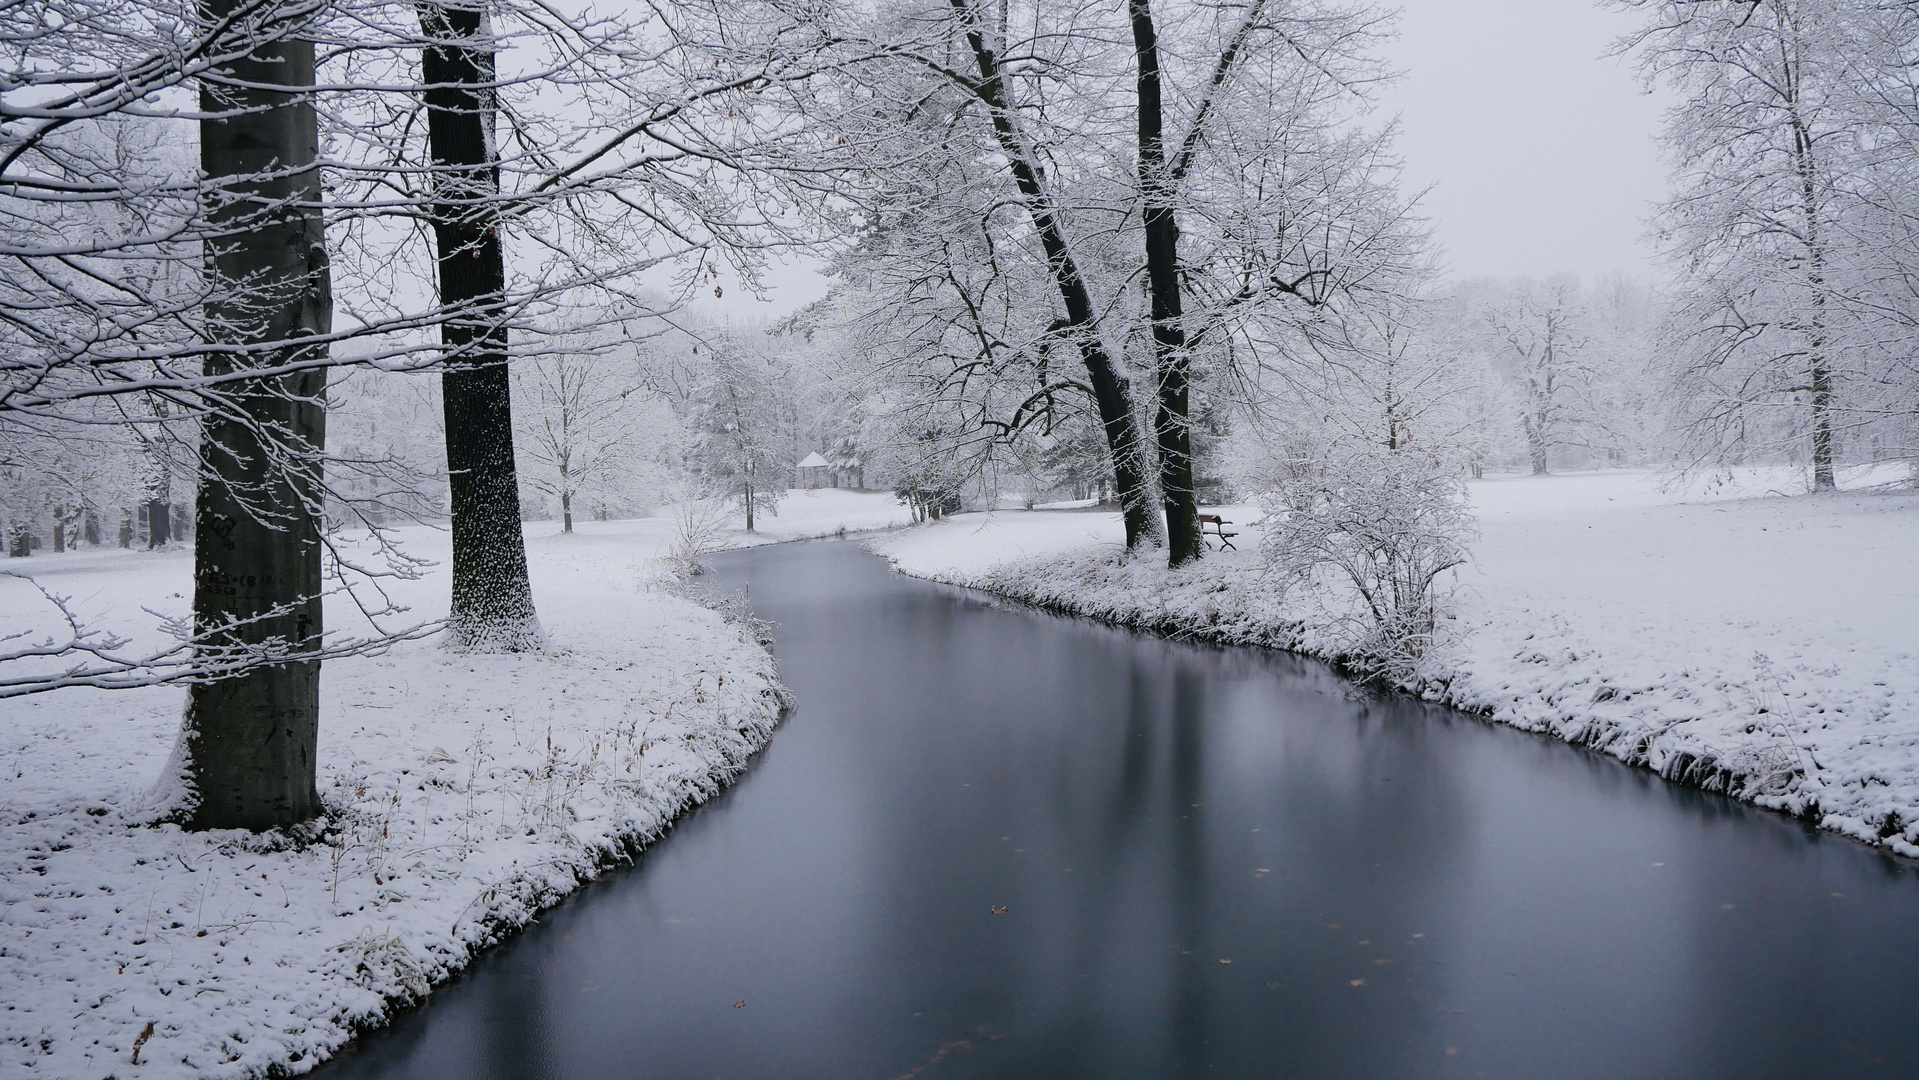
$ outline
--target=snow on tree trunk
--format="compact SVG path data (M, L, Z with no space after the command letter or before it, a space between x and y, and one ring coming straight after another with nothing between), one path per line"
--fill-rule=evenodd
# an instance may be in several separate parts
M206 325L216 344L268 347L255 353L208 353L208 375L322 359L325 346L300 346L297 339L330 331L331 301L322 216L316 121L311 98L290 89L314 85L314 46L282 38L262 40L221 75L202 83L202 109L225 116L201 121L202 165L215 189L207 203L214 230L207 242L206 267L215 289L205 307ZM211 648L310 650L322 636L320 460L324 445L326 375L318 368L230 384L225 407L204 418L201 439L203 474L196 503L194 625ZM192 686L171 778L178 777L192 793L191 827L265 829L290 825L318 813L315 777L320 664L315 659L252 666L237 676ZM164 543L170 518L162 502L149 504L149 535ZM205 0L209 20L225 19L242 6L234 0Z
M493 61L480 10L424 5L419 9L424 35L434 43L422 52L429 148L438 187L431 214L435 238L441 304L450 316L441 326L448 362L442 378L451 515L452 553L449 634L453 647L486 651L516 651L541 648L544 641L531 596L520 517L504 315L505 267L501 239L491 220L498 188L498 157L493 141Z
M1138 178L1142 196L1148 290L1157 386L1154 424L1158 441L1159 477L1166 524L1169 564L1175 567L1199 558L1205 550L1197 514L1189 414L1189 366L1178 267L1179 230L1174 207L1174 183L1164 151L1162 94L1156 29L1148 0L1129 0L1129 13L1137 56Z
M1130 386L1101 342L1090 289L1069 247L1043 169L1015 125L1015 117L997 52L989 43L979 14L967 0L950 0L966 23L966 37L981 77L974 90L989 110L994 132L1038 236L1066 312L1065 329L1075 342L1086 369L1110 452L1128 548L1135 548L1155 531L1144 467L1144 451Z
M1827 355L1827 287L1824 268L1825 257L1813 141L1794 104L1791 123L1794 166L1799 175L1802 218L1804 223L1805 269L1809 314L1807 329L1808 402L1811 431L1811 449L1814 491L1836 491L1833 460L1832 401L1831 375Z

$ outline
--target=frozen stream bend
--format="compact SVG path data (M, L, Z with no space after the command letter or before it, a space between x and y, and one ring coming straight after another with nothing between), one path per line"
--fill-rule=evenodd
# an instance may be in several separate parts
M976 594L897 576L852 543L808 543L728 553L717 576L778 625L776 653L799 705L739 785L685 820L636 867L587 888L409 1015L317 1072L320 1077L570 1078L1221 1077L1854 1077L1919 1075L1919 877L1910 863L1560 744L1408 701L1355 696L1321 666L1278 654L1185 645L990 603Z

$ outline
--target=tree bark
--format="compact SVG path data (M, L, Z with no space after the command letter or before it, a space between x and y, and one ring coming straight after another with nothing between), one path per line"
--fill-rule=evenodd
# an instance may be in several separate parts
M1169 565L1176 567L1199 558L1205 551L1198 518L1191 444L1189 400L1190 390L1189 365L1178 270L1179 229L1175 212L1175 183L1165 156L1162 91L1155 25L1148 0L1129 0L1128 8L1137 55L1138 176L1142 197L1148 289L1156 372L1155 426L1158 443L1159 477L1167 531Z
M1538 419L1530 415L1522 418L1527 441L1532 475L1539 476L1549 475L1548 447L1545 436L1545 424L1543 418Z
M148 549L156 549L164 546L171 540L171 503L163 499L151 499L145 503L145 511L148 524Z
M216 289L203 310L210 340L217 344L267 346L257 353L209 355L207 375L320 358L326 346L301 346L298 339L330 331L330 279L324 240L315 112L308 88L314 83L314 49L309 41L272 40L272 34L229 68L233 85L202 84L202 109L227 116L201 122L202 168L218 189L208 201L216 236L206 243L205 264ZM322 636L321 458L325 431L325 372L318 369L237 383L202 425L202 475L196 500L194 622L211 647L281 647L295 653L313 648ZM190 827L264 830L306 820L319 810L315 786L319 661L297 660L256 666L239 676L191 686L176 762L193 796ZM170 518L164 502L149 505L149 534L164 543ZM202 0L209 20L225 18L241 6L236 0Z
M997 53L986 41L977 12L967 0L949 0L966 27L966 37L981 76L971 89L987 107L996 137L1038 235L1066 313L1063 329L1073 337L1087 371L1112 461L1116 491L1120 501L1128 549L1134 549L1155 531L1144 468L1143 445L1133 407L1130 384L1120 373L1099 336L1090 290L1068 245L1041 167L1015 128Z
M447 357L442 383L451 510L452 584L449 635L454 647L487 651L520 651L544 646L528 580L513 443L507 330L504 324L505 269L501 240L491 218L498 187L498 154L492 143L494 63L478 9L424 3L419 9L423 32L431 44L422 53L429 149L438 188L431 215L436 244L441 307L451 314L441 326Z
M1792 126L1795 149L1795 164L1800 178L1806 252L1806 269L1810 311L1807 353L1813 487L1814 492L1837 490L1834 469L1834 442L1831 417L1832 382L1827 354L1827 287L1825 279L1823 239L1811 135L1797 116L1796 102Z

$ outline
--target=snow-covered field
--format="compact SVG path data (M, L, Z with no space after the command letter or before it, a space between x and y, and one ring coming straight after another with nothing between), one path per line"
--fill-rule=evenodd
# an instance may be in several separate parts
M538 655L460 657L430 639L402 644L383 656L328 662L323 673L319 774L328 815L309 844L269 843L242 833L190 834L162 823L150 792L174 741L184 690L68 690L0 703L0 1075L87 1078L247 1076L275 1068L304 1072L364 1026L462 968L479 951L655 836L682 811L712 795L771 736L783 696L771 657L746 629L664 587L653 561L672 539L669 518L581 523L570 537L548 522L527 526L533 588L552 648ZM191 596L188 553L105 550L12 561L89 616L136 639L155 640L154 620L140 608L183 615ZM731 534L733 545L872 528L901 521L906 511L887 493L794 492L758 535ZM429 528L403 530L408 548L443 567L396 590L418 621L445 613L447 538ZM0 633L45 620L46 610L26 583L0 577ZM349 608L329 602L330 625L349 627Z
M534 589L553 647L545 654L467 659L420 640L381 656L329 663L324 674L320 775L330 813L316 841L297 846L160 826L150 792L174 739L182 690L68 691L0 703L0 1074L44 1077L241 1076L276 1068L302 1072L398 1002L417 996L715 791L771 734L782 696L771 660L747 630L661 586L656 560L674 541L671 514L640 520L527 526ZM1818 497L1765 497L1785 479L1750 473L1742 485L1664 493L1644 472L1478 482L1471 487L1483 534L1458 582L1450 639L1428 659L1419 686L1432 696L1786 811L1819 813L1824 826L1919 856L1919 494L1858 491ZM1174 633L1328 652L1334 637L1262 571L1254 507L1226 507L1241 547L1176 573L1120 558L1118 516L1087 508L969 514L874 541L902 570ZM180 552L89 551L15 562L87 614L136 637L151 637L149 609L182 614L189 599L188 557ZM794 492L756 534L729 533L730 546L902 525L907 512L885 493ZM444 612L445 581L438 571L398 589L418 619ZM36 593L0 577L0 634L35 617ZM445 535L415 528L408 547L444 563Z
M1425 662L1415 685L1428 695L1512 725L1594 747L1627 761L1784 811L1818 815L1824 827L1915 856L1919 847L1919 493L1863 490L1888 475L1855 477L1852 490L1831 495L1779 497L1796 488L1790 475L1749 470L1730 482L1666 491L1644 471L1484 480L1470 485L1481 532L1472 563L1460 571L1447 640ZM1257 557L1257 508L1219 509L1239 529L1238 548L1177 572L1121 558L1117 514L1074 512L973 514L883 538L873 544L903 571L1139 626L1219 640L1337 653L1337 635L1315 608L1286 595Z
M911 524L911 511L889 492L856 491L848 489L821 488L816 490L792 489L779 501L776 515L756 521L756 531L763 541L785 541L823 537L842 533L875 530ZM751 542L743 532L735 531L732 536L736 545Z

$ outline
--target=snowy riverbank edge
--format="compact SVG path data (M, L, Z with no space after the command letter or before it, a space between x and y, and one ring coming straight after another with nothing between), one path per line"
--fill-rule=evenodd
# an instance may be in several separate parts
M0 814L0 1074L48 1077L245 1077L305 1073L364 1031L380 1026L604 871L632 860L685 813L718 793L772 737L787 696L751 619L708 609L671 586L639 586L614 605L552 598L544 608L557 645L542 654L467 656L415 641L384 656L328 664L320 782L328 814L299 836L183 832L146 801L145 788L178 723L177 689L93 699L78 711L70 694L21 740Z
M1774 669L1764 654L1749 654L1754 668L1736 673L1714 656L1667 656L1656 673L1630 662L1608 671L1606 656L1555 612L1487 609L1482 602L1445 624L1441 642L1397 690L1495 722L1590 749L1682 784L1725 794L1907 857L1919 857L1919 698L1905 653L1885 661L1906 668L1892 681L1831 671ZM917 541L914 530L868 543L900 573L977 590L1060 614L1089 618L1177 639L1277 649L1317 658L1343 671L1344 632L1322 604L1289 598L1250 552L1221 552L1180 570L1127 556L1112 542L1015 558L981 567L977 551L955 559L948 543Z

